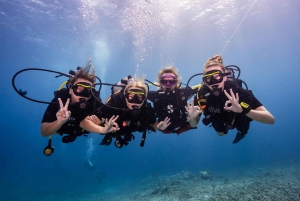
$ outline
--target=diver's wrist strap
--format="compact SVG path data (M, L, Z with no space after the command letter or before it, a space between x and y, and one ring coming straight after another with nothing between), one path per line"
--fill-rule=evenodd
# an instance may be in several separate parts
M240 104L243 110L240 114L246 115L249 111L250 113L251 108L252 107L248 104L244 102L241 102Z

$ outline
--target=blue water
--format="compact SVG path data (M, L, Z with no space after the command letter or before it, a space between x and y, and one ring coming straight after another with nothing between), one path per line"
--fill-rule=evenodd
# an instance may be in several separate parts
M1 110L0 122L1 128L0 147L0 200L39 200L44 196L57 195L56 200L63 197L66 192L72 191L81 192L81 195L110 191L128 183L133 183L154 174L163 175L172 175L182 171L189 171L197 174L204 169L218 174L227 174L236 169L248 171L263 167L282 168L300 163L299 104L300 50L300 4L298 0L282 1L277 0L207 1L192 0L188 1L173 0L157 1L152 0L140 1L127 0L63 1L27 0L0 0L0 26ZM104 82L115 83L128 74L146 75L147 80L155 81L159 68L173 63L179 70L184 83L193 75L202 72L203 63L210 57L221 52L226 65L232 64L237 65L242 69L241 77L253 91L255 95L274 116L276 120L275 125L267 125L252 121L250 130L245 139L235 145L231 143L235 135L234 130L224 137L217 136L213 129L200 123L197 130L190 131L179 136L156 133L149 134L144 148L139 147L140 134L136 133L136 140L126 147L118 149L113 146L105 147L98 145L103 137L93 134L87 138L81 137L71 144L63 144L59 136L54 137L55 152L49 157L44 156L43 150L47 143L47 138L42 138L39 132L41 120L47 105L31 102L21 97L13 90L11 79L16 72L25 68L44 68L67 73L87 63L88 58L92 58L96 73ZM50 101L53 97L53 93L66 79L62 77L56 79L54 74L34 71L21 74L16 81L17 87L26 90L29 96L44 101ZM95 178L84 166L84 158L90 154L96 165L107 175L102 184L98 184ZM110 92L110 88L104 86L100 96L105 100ZM200 76L192 80L192 84L200 83ZM28 195L36 195L29 199Z

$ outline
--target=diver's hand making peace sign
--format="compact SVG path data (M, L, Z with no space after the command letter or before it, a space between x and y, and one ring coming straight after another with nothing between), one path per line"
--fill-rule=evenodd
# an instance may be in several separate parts
M58 98L59 103L60 107L60 110L56 113L56 117L58 121L65 123L69 118L71 115L71 111L68 110L68 106L70 101L70 99L68 98L65 104L65 107L63 104L61 98Z
M194 102L193 100L191 104L189 104L188 100L187 102L187 106L185 106L187 116L188 115L191 121L192 120L194 119L202 112L199 106L194 106Z
M226 91L225 89L224 92L225 94L229 100L225 102L224 110L225 108L225 110L229 110L237 113L241 113L243 110L240 104L239 103L239 96L237 92L235 96L233 92L231 88L230 90L230 96ZM231 104L230 106L228 105Z

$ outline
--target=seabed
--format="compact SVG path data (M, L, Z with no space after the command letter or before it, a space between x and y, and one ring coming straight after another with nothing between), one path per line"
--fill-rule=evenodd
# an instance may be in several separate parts
M83 189L79 191L58 190L40 189L36 191L38 193L24 195L20 198L21 194L14 196L13 200L31 200L48 201L53 200L58 201L62 200L67 201L104 201L108 200L117 201L197 201L201 200L210 201L235 201L239 200L246 201L287 201L300 200L300 165L293 164L285 167L250 168L246 171L238 169L232 170L228 173L220 174L211 173L212 177L208 179L201 178L200 172L205 170L199 170L199 173L195 174L187 171L183 171L173 175L151 175L140 181L116 187L107 187L105 183L101 184L103 188L99 191Z

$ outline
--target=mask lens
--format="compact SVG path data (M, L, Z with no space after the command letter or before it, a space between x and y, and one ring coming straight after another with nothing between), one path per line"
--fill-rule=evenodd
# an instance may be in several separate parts
M177 84L177 77L174 75L165 75L161 77L160 80L160 84L163 86L167 87L171 87ZM167 79L168 78L170 79Z
M125 95L126 100L130 103L134 103L139 104L144 103L142 102L146 99L145 92L143 90L135 89L131 89L127 91Z
M177 82L177 80L160 80L160 83L164 86L174 86Z
M76 96L86 97L90 97L91 95L91 88L93 91L93 86L92 88L91 84L84 82L79 82L72 86L73 91Z
M171 87L177 84L177 78L174 76L170 76L166 77L162 77L160 80L160 84L163 86L167 87ZM171 79L165 79L167 78L173 78Z
M84 89L85 91L85 87L84 87L80 85L76 85L77 87L76 88L76 92L79 93L81 93Z
M223 73L221 71L217 70L218 71L208 71L203 77L203 82L207 84L207 85L211 85L219 83L223 81Z

